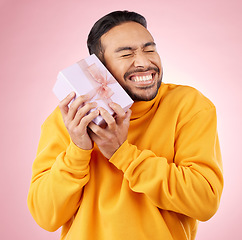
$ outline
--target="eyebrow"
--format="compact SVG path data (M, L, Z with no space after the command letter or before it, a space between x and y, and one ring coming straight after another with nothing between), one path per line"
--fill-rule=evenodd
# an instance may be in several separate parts
M116 53L123 51L131 50L131 51L136 49L136 48L128 46L123 46L125 47L120 47L115 50ZM149 42L145 43L142 47L143 48L150 46L156 46L155 42Z
M149 42L145 44L144 44L143 48L150 46L156 46L155 42Z
M116 49L115 52L117 53L123 51L129 50L133 50L135 48L131 47L120 47Z

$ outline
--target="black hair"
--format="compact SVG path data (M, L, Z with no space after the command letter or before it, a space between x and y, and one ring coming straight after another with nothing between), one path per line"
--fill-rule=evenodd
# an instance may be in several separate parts
M102 62L103 60L103 51L100 40L101 36L107 32L112 28L126 22L130 22L131 21L136 22L147 28L147 23L145 18L141 15L135 12L130 12L126 10L124 11L115 11L108 14L103 17L96 22L93 26L88 36L87 42L87 46L90 54L95 54L99 57Z

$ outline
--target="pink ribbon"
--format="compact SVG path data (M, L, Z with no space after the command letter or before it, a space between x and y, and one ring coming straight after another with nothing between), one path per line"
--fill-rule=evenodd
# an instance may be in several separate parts
M114 93L110 87L107 85L111 84L118 83L117 82L111 74L108 80L108 74L106 69L99 69L99 67L94 63L89 66L85 60L85 59L80 60L82 61L77 62L80 67L90 82L93 86L93 90L92 90L87 93L90 97L92 100L97 94L98 96L96 100L102 100L109 108L108 104L112 101L111 97Z
M113 78L107 79L107 71L105 72L105 76L103 76L101 72L94 62L93 64L87 67L87 70L91 75L96 82L97 83L97 87L96 87L88 94L92 95L94 92L94 96L91 97L93 97L97 94L99 95L100 99L105 100L103 99L107 100L110 99L111 102L111 100L110 98L114 93L110 87L107 85L112 84L117 82ZM99 100L98 98L97 100Z

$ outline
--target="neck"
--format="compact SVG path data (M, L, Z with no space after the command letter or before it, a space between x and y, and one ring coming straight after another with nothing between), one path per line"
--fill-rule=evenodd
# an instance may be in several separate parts
M162 83L157 94L155 98L149 101L135 101L131 108L132 112L131 119L132 120L136 119L144 115L148 112L150 111L150 110L153 106L158 104L161 98L162 94L162 88L163 84Z

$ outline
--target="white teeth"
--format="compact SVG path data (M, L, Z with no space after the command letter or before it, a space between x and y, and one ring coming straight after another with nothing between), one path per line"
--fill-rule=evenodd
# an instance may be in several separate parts
M141 76L136 76L132 78L133 81L138 82L147 81L152 79L152 73L151 75Z

